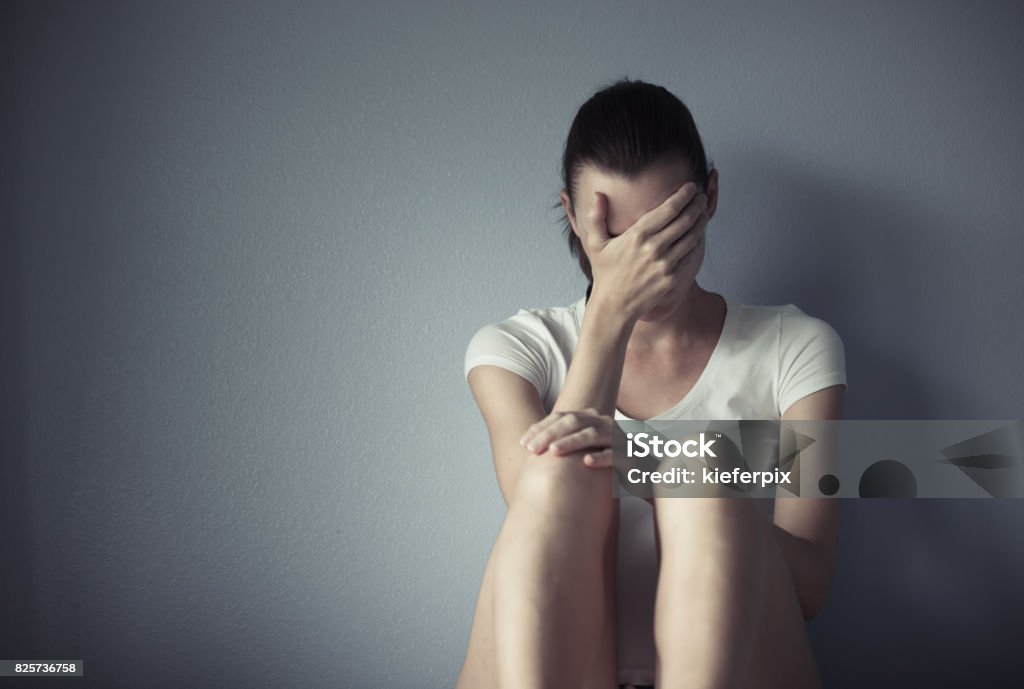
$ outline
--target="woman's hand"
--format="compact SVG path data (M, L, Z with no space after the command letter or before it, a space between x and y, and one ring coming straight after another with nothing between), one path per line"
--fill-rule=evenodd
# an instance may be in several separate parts
M614 306L635 319L652 310L664 295L674 287L681 278L675 269L681 260L701 242L707 222L707 198L692 181L682 186L660 205L646 213L620 235L610 236L607 226L607 196L597 191L588 216L583 239L594 275L594 295L611 302Z
M560 456L578 452L587 452L582 459L588 467L601 468L612 466L612 453L613 433L617 427L610 416L599 414L596 409L589 408L580 411L554 412L529 427L520 440L520 443L536 455L549 450Z

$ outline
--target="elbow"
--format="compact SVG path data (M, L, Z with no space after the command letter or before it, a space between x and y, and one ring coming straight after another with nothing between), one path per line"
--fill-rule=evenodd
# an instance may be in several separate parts
M829 594L832 576L827 567L821 567L820 575L807 582L797 593L802 614L805 622L812 620L819 614Z
M780 538L779 543L791 577L790 582L805 622L810 621L819 615L830 592L835 566L835 548L833 543L817 543L795 536L782 527L776 524L776 532Z
M800 605L804 621L808 622L814 619L819 613L824 603L826 596L821 594L809 595L801 596Z

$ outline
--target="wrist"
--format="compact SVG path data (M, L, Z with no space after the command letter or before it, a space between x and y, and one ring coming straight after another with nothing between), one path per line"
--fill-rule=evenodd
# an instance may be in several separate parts
M586 306L585 319L599 322L602 328L609 328L628 335L639 318L639 314L635 314L623 300L602 290L595 283Z

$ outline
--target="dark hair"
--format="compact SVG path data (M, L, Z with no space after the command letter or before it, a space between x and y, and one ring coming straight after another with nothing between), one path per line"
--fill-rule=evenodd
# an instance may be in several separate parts
M666 158L676 157L692 166L699 186L706 192L708 178L713 166L708 161L692 115L684 102L663 87L626 77L597 91L579 109L572 123L565 145L562 161L563 184L575 209L576 180L582 167L589 163L606 172L632 178L653 164ZM573 231L567 215L563 215L562 222L572 255L578 259L581 268L589 281L593 281L591 267L580 240Z

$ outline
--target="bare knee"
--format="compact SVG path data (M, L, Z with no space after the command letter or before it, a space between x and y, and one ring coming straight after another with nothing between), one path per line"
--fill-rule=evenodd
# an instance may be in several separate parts
M510 508L520 504L528 505L530 509L561 516L593 519L597 517L610 515L613 508L611 473L610 469L594 469L582 464L583 453L558 456L549 452L538 455L531 455L524 461L510 503Z
M609 490L606 497L611 498L610 471L588 467L582 463L583 453L575 453L561 456L548 452L537 455L531 454L525 459L519 475L512 500L551 501L561 502L591 493L598 498L598 490L607 482Z

